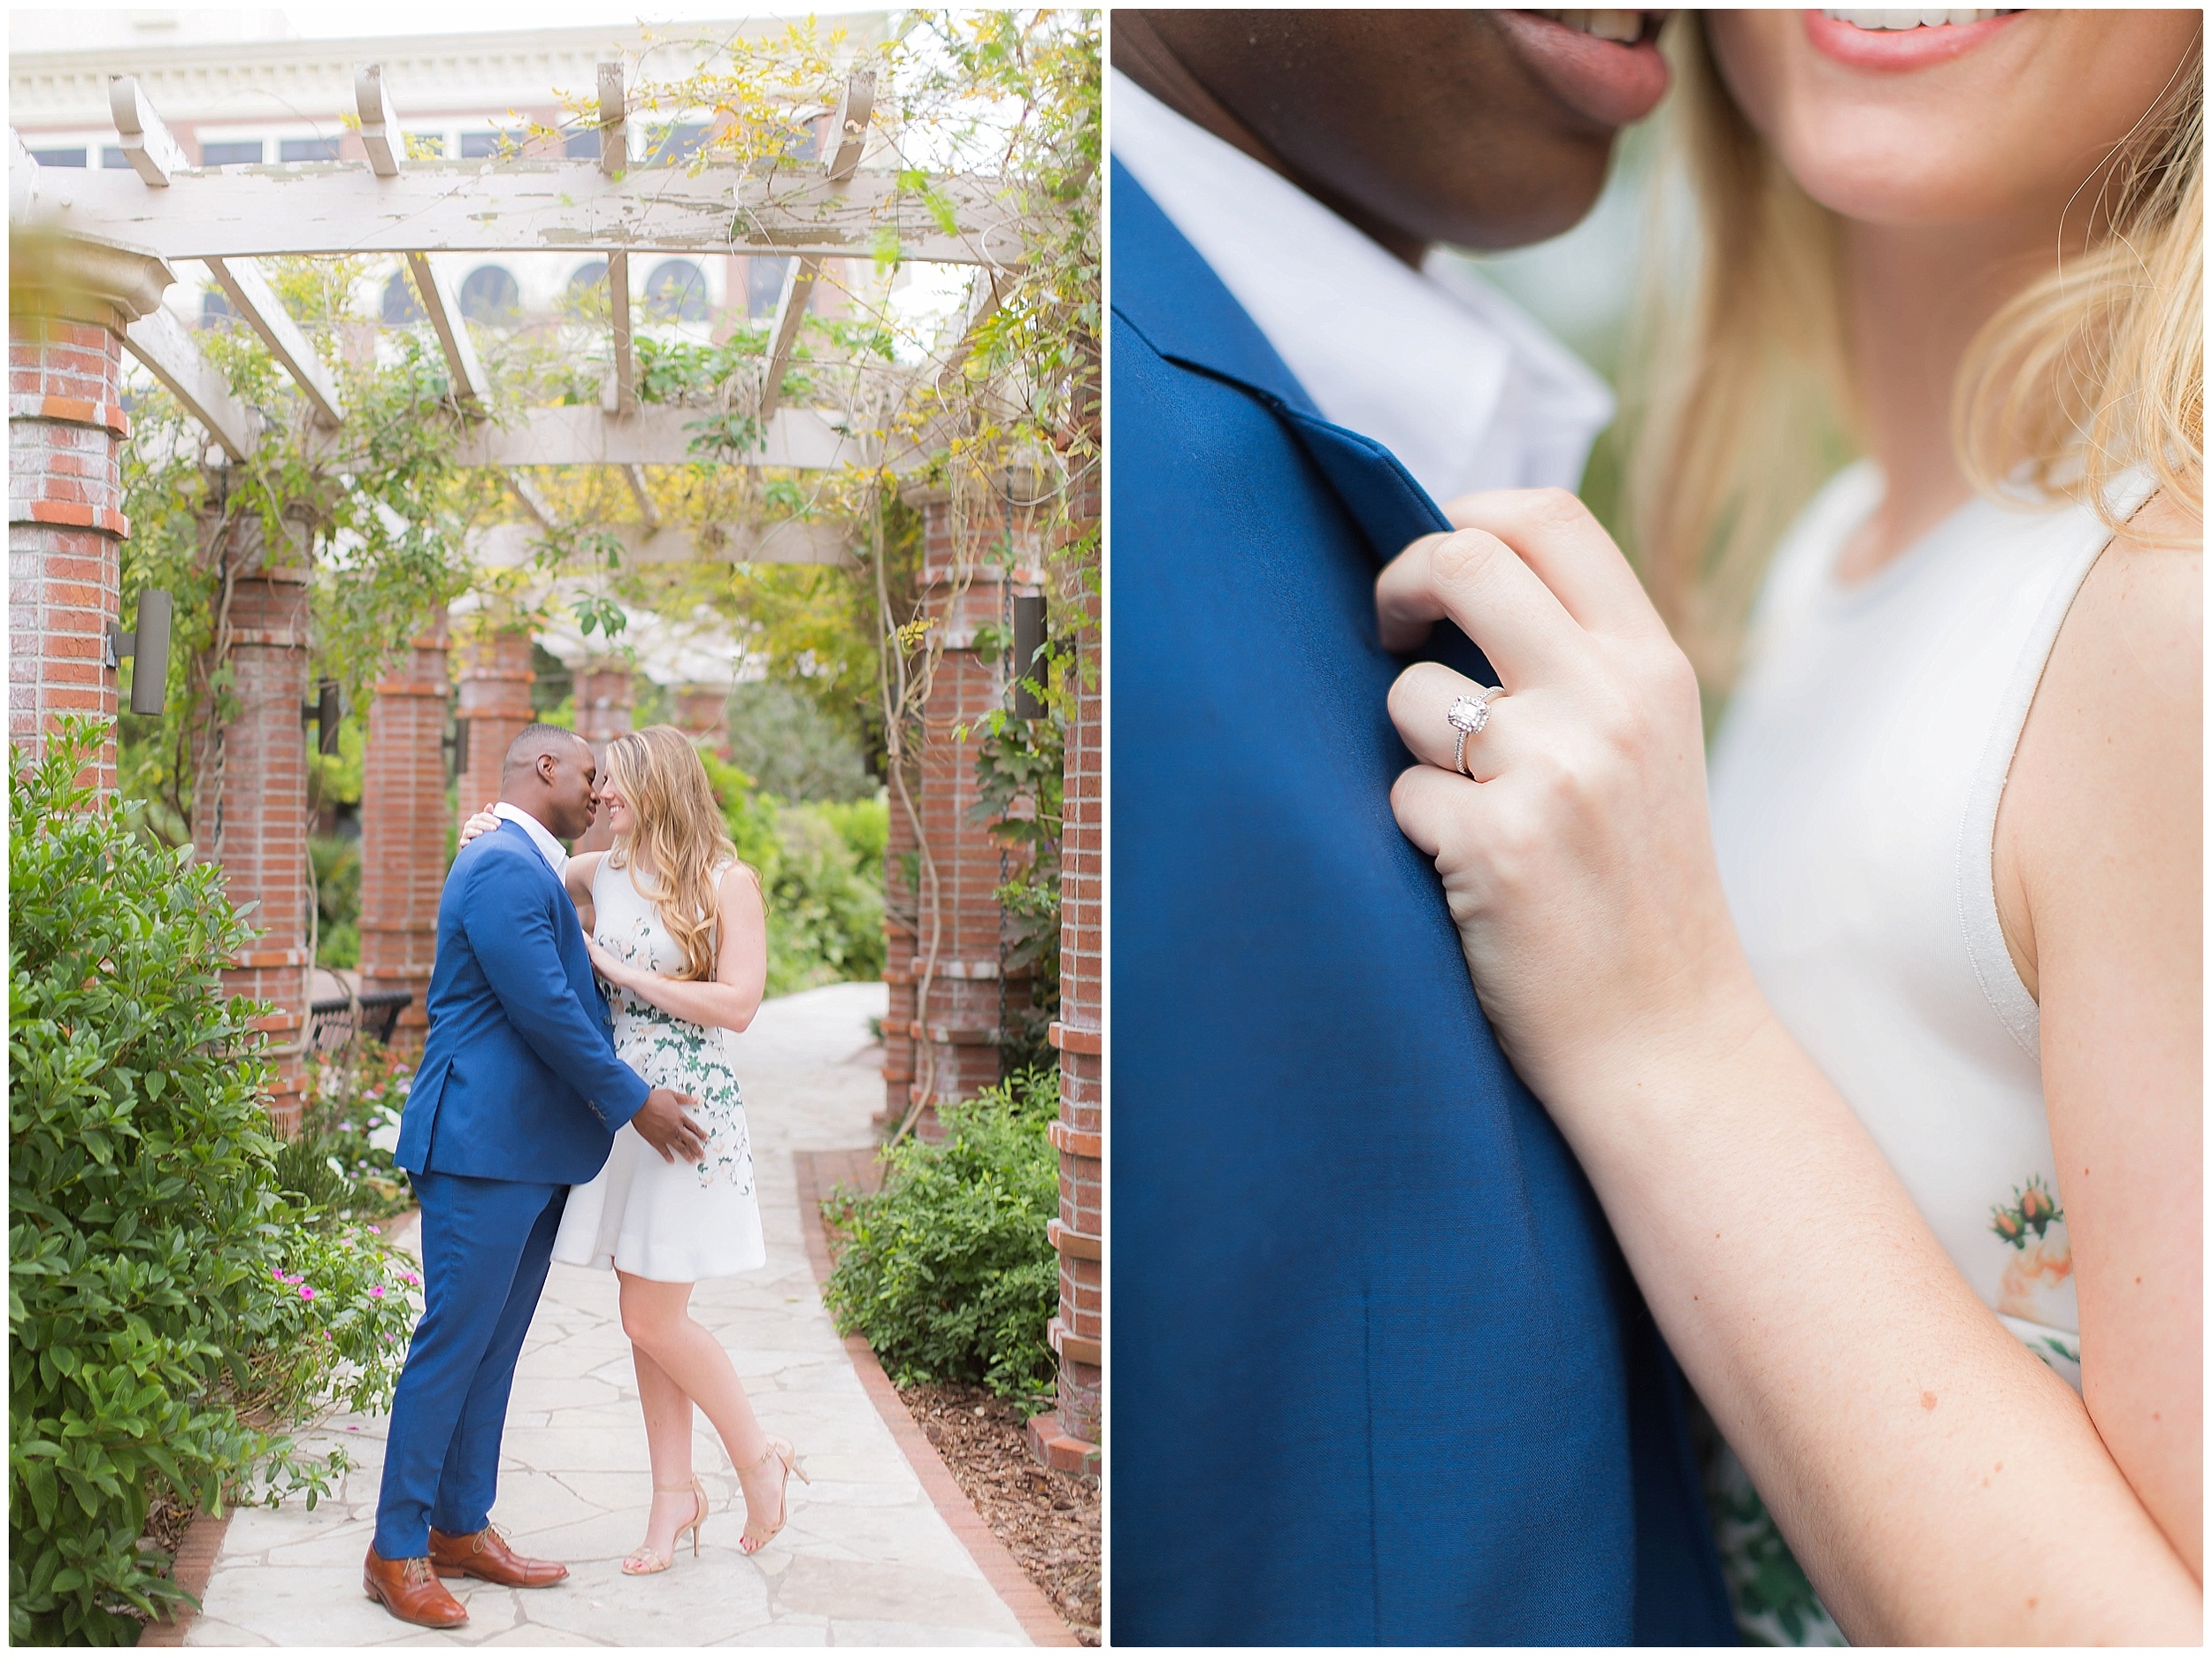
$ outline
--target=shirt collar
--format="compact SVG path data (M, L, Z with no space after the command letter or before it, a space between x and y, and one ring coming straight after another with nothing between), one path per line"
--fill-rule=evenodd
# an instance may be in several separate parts
M1328 419L1383 442L1438 501L1479 488L1576 485L1591 441L1613 418L1612 397L1601 380L1530 318L1448 256L1433 255L1417 272L1272 170L1181 116L1118 72L1113 75L1113 153L1219 277Z
M493 806L493 815L521 825L557 877L564 877L569 858L566 853L550 832L529 813L508 802L501 801Z

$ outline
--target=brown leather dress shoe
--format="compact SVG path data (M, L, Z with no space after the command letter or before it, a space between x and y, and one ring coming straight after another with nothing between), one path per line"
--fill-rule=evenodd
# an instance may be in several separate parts
M386 1560L371 1547L365 1561L363 1584L367 1596L381 1603L389 1613L404 1622L433 1629L449 1629L466 1623L469 1613L438 1580L428 1556Z
M526 1558L515 1552L494 1528L488 1526L472 1535L451 1536L433 1528L429 1533L430 1560L437 1574L442 1576L469 1576L501 1585L522 1588L543 1588L567 1578L568 1567L556 1561Z

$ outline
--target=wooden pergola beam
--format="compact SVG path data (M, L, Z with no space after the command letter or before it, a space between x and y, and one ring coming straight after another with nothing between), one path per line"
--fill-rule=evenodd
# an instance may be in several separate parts
M787 269L784 285L770 332L770 344L761 403L762 418L766 418L773 415L780 400L782 380L788 366L823 261L819 258L797 257Z
M787 519L767 524L718 525L704 530L664 525L655 530L636 523L598 524L583 533L609 535L623 546L626 563L641 565L703 563L730 564L744 563L845 565L855 562L850 529L835 524ZM529 524L508 523L472 532L468 544L475 562L492 567L518 567L530 563L542 537L538 528Z
M626 170L628 161L626 127L627 96L620 62L602 62L595 65L600 116L601 151L597 164L602 172L611 180Z
M927 189L951 210L954 228L946 230L918 193L900 191L897 173L865 171L841 182L815 171L780 169L767 175L722 165L692 174L680 167L629 168L611 179L591 160L511 159L489 169L415 163L391 177L374 176L354 163L296 163L177 175L166 189L150 190L136 178L96 169L74 173L56 227L170 259L436 252L614 251L872 258L886 241L895 241L902 259L1012 267L1023 261L1021 210L994 179L946 175L927 180Z
M621 416L631 415L636 409L634 343L627 252L613 252L607 258L606 278L609 290L612 367L602 391L602 406L607 413Z
M308 401L317 424L333 430L344 421L342 399L313 348L252 261L211 258L206 263L238 314L264 342Z
M356 108L360 120L360 129L373 176L396 179L405 158L403 137L395 109L383 80L381 64L366 64L355 66Z
M111 111L127 161L148 188L165 188L190 165L188 157L145 96L134 75L114 75L109 80Z
M467 332L457 295L449 279L426 253L411 250L405 255L418 295L436 334L449 369L454 401L465 412L480 414L487 406L487 389L482 372Z
M212 436L234 462L250 459L257 446L258 421L253 411L235 399L224 376L202 355L189 334L167 309L157 308L130 324L124 339L127 347L177 398L189 414Z
M620 467L621 473L640 514L641 519L649 530L661 527L661 518L649 491L641 465L636 463L628 463Z
M676 404L642 404L628 418L613 418L589 405L546 406L520 410L510 424L477 426L464 441L457 456L461 464L497 466L684 464L711 458L717 463L795 470L826 470L867 461L862 446L810 410L779 410L766 423L761 447L741 456L703 456L691 447L696 433L686 428L703 419L705 410Z
M821 257L800 256L788 265L770 333L770 347L763 386L761 412L764 419L772 415L780 401L782 384L823 264ZM875 80L872 72L849 76L833 120L835 141L824 159L825 179L833 187L846 186L856 176L872 109Z
M540 525L549 529L558 527L557 516L549 503L529 479L520 472L511 472L505 479L512 492Z

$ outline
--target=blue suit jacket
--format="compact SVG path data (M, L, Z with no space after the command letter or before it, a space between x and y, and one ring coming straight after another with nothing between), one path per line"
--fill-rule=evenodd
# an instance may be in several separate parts
M615 1133L641 1107L649 1089L614 1053L609 1009L596 985L573 903L524 828L507 822L460 849L442 892L436 954L427 1000L430 1031L405 1108L396 1160L401 1168L521 1182L579 1184L594 1177L604 1164Z
M1733 1643L1735 1638L1678 1414L1678 1381L1586 1183L1548 1118L1502 1057L1472 991L1434 870L1398 830L1386 795L1409 756L1386 717L1386 690L1404 664L1378 644L1371 586L1381 563L1445 520L1382 447L1328 423L1217 277L1124 170L1115 166L1112 393L1114 1221L1114 1630L1118 1643ZM1483 672L1465 639L1443 628L1430 654Z

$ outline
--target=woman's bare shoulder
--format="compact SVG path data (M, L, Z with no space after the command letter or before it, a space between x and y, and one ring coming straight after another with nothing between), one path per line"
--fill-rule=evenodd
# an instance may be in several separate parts
M588 852L572 856L566 866L565 880L570 890L588 895L599 865L606 854L603 852Z
M2094 938L2193 867L2200 847L2202 758L2202 584L2200 519L2182 504L2154 499L2114 540L2086 576L2054 645L2015 755L2001 816L1998 854L2001 915L2012 897L2033 938L2022 974L2032 989L2038 980L2035 955L2062 931Z

